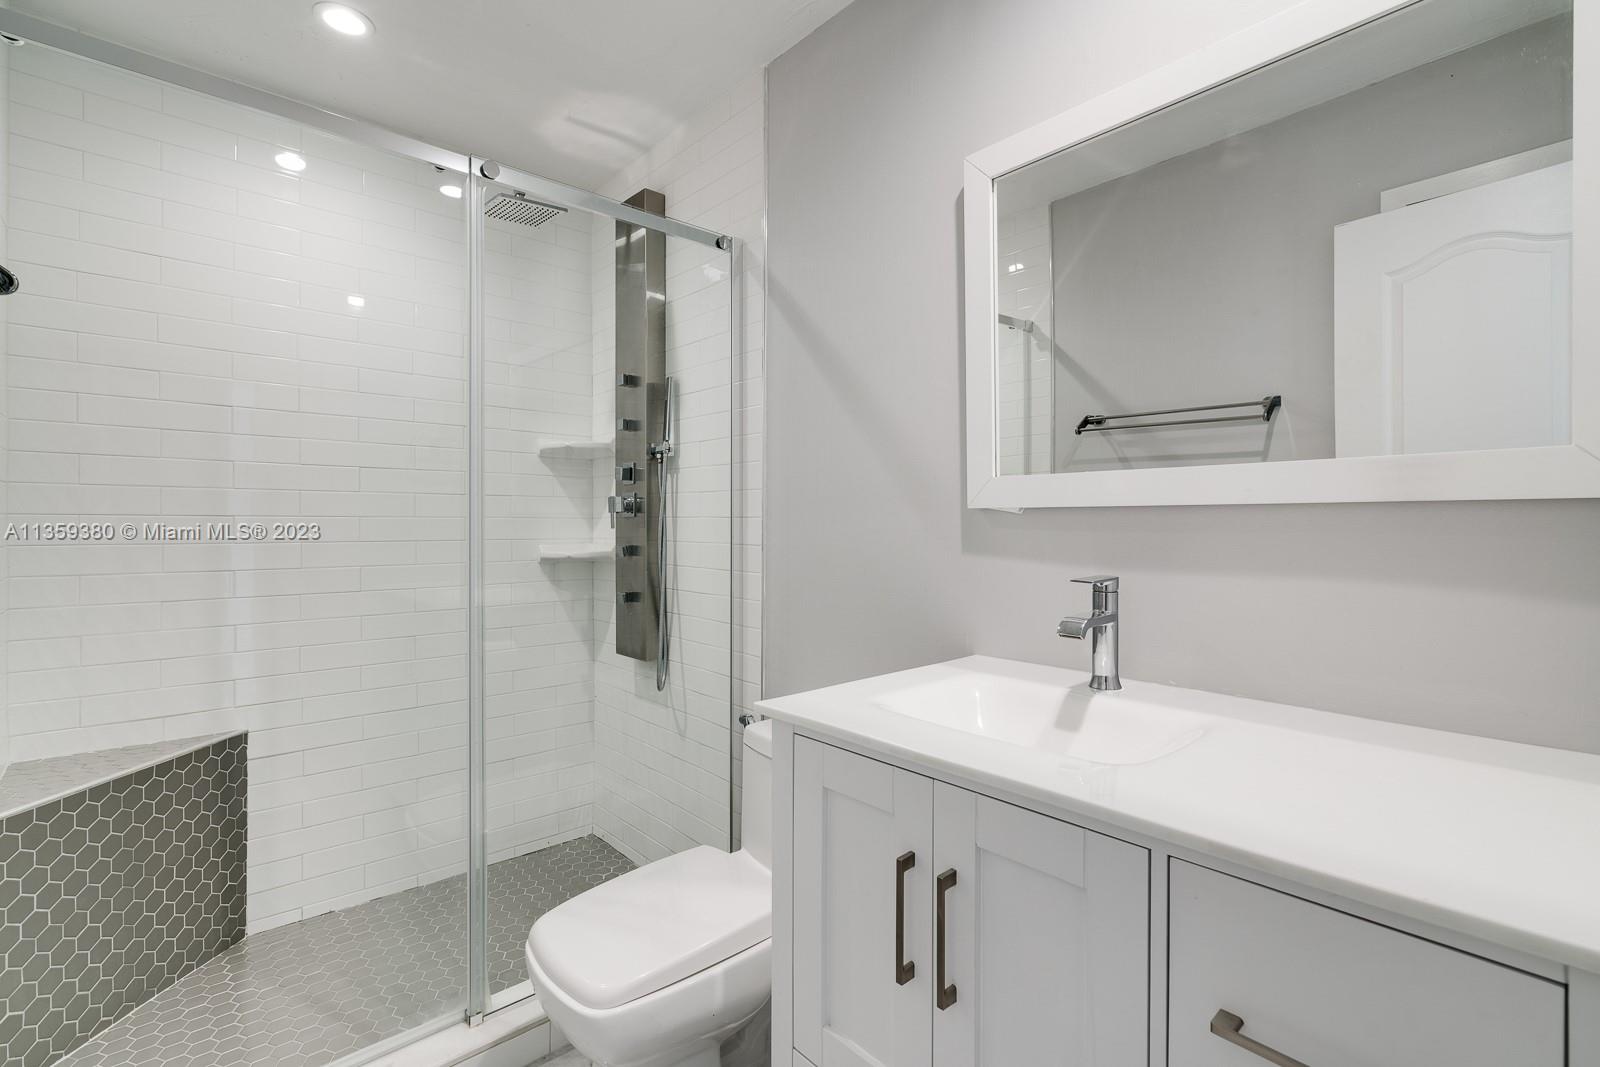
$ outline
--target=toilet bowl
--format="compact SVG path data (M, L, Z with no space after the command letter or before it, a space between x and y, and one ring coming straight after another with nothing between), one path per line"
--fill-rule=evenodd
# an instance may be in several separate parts
M763 721L744 730L742 848L733 854L704 845L646 865L560 904L534 923L525 948L530 979L550 1019L595 1067L718 1067L718 1044L751 1019L769 999L771 990L771 724Z

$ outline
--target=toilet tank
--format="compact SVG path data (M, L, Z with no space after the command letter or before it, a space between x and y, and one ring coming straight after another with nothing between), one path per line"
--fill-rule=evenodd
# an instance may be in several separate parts
M770 720L752 724L743 731L741 847L770 871L772 861L771 823L772 807L772 724Z

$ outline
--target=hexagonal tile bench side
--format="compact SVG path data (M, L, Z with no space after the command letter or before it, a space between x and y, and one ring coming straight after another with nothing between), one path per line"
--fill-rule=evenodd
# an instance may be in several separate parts
M246 737L240 734L0 820L0 1061L18 1067L44 1067L243 937L245 929Z

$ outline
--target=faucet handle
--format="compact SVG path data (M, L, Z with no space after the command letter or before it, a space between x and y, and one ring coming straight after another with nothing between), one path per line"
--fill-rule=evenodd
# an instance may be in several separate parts
M1073 583L1091 584L1095 592L1117 592L1119 587L1119 576L1105 575L1095 575L1071 579Z

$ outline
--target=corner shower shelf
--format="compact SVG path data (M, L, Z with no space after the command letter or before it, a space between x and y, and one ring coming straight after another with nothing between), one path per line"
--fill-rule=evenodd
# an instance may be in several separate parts
M539 457L547 459L594 460L607 458L614 450L614 440L551 441L540 444L537 450Z
M538 561L598 561L611 558L614 552L614 547L611 543L589 542L556 542L537 545Z

